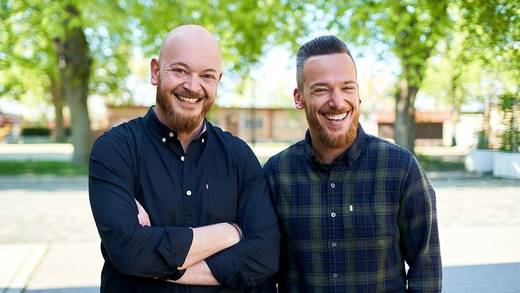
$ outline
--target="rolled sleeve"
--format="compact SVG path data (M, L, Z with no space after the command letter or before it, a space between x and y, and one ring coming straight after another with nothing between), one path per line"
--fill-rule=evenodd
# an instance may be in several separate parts
M104 135L97 140L91 153L89 168L89 196L91 207L103 246L109 256L109 260L117 270L125 274L146 277L165 277L178 273L177 267L183 264L193 239L192 229L180 227L143 227L138 223L137 214L137 209L134 199L133 188L135 179L133 175L130 149L125 140L111 137Z
M236 245L206 259L209 268L219 283L227 287L236 288L247 288L261 285L272 280L277 272L279 265L280 234L276 216L270 199L264 175L261 167L253 153L248 148L242 160L243 178L238 210L240 226L244 235L244 239Z
M166 235L162 239L157 250L167 263L170 268L175 268L180 267L184 263L193 239L193 232L191 229L181 228L170 228L166 228Z

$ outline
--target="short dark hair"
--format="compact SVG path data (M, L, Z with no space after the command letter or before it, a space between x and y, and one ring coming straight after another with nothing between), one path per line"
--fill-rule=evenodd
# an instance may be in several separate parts
M309 41L304 44L300 48L297 53L296 66L296 75L297 85L300 90L303 90L303 85L302 74L304 65L306 60L314 56L344 53L348 55L354 60L346 44L335 36L331 35L327 35L323 36L320 36Z

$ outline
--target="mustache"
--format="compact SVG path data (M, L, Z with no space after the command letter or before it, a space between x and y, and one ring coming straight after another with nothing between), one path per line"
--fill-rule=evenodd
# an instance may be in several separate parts
M354 110L354 108L349 108L351 109L346 108L334 109L326 108L328 109L322 109L320 112L321 114L336 115L350 112Z
M185 89L174 89L171 93L172 95L183 96L190 99L203 99L207 96L206 95L202 93L198 93Z

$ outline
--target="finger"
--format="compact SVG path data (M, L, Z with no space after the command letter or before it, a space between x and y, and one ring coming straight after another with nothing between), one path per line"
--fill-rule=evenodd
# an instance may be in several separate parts
M145 212L143 215L144 221L147 226L151 226L151 222L148 214Z
M144 226L144 222L141 214L139 214L141 213L137 214L138 221L141 226Z

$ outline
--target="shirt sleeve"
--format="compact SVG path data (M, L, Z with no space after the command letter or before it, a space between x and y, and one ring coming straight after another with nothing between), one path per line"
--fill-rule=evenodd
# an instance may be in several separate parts
M92 149L89 165L89 197L92 211L102 243L109 257L110 261L120 273L137 276L161 278L175 276L179 273L177 267L181 266L184 262L193 238L192 229L175 227L143 227L138 223L137 214L137 207L134 200L134 188L136 181L133 170L133 163L136 159L136 155L127 139L114 135L105 134L98 139Z
M245 288L258 286L273 281L275 273L278 271L279 263L280 235L277 221L269 195L265 178L261 167L253 152L248 148L244 152L244 156L240 161L242 173L241 191L238 209L239 223L244 235L244 239L234 246L218 253L206 259L209 268L219 283L227 287L236 288Z
M399 222L399 226L401 238L401 249L404 257L409 267L407 274L408 288L407 292L441 292L442 284L442 269L436 212L435 193L430 183L421 169L416 159L412 157L410 163L409 170L402 187L402 196L400 205Z

